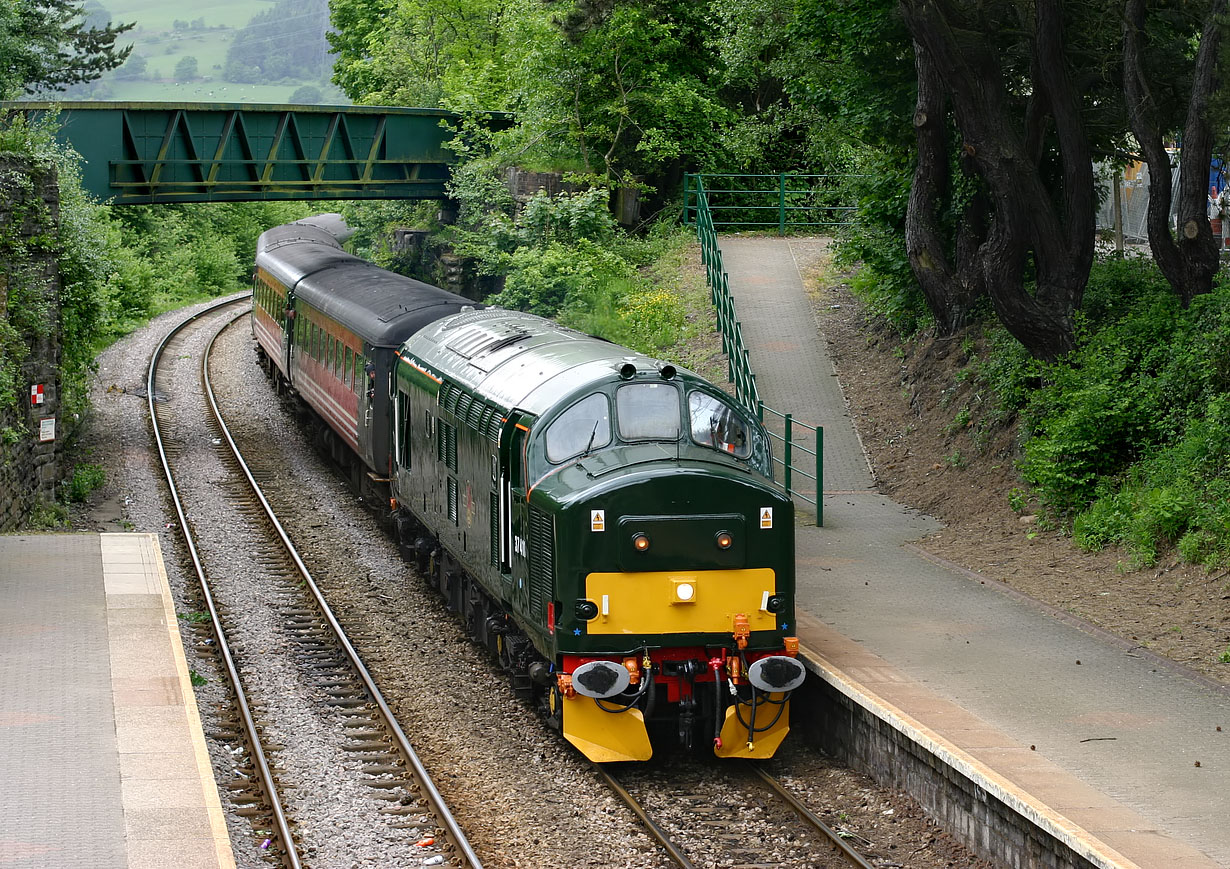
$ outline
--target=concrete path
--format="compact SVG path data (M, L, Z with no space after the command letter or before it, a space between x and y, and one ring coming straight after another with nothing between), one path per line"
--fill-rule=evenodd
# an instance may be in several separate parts
M834 662L849 661L855 679L885 688L908 680L928 693L898 692L906 710L943 735L945 713L929 713L931 695L951 702L1035 753L1116 802L1084 816L1099 824L1098 837L1140 866L1230 866L1230 693L1194 679L1095 630L1084 629L975 575L930 559L908 543L941 525L876 493L791 251L818 241L723 237L720 244L759 387L766 405L825 427L825 526L818 529L801 519L798 530L798 594L801 640ZM1046 790L1036 772L1001 752L999 771L1028 791ZM1080 796L1069 817L1096 807L1088 796Z

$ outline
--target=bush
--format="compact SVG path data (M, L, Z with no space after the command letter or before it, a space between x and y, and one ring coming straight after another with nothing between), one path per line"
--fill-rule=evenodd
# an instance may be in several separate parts
M67 501L77 503L83 502L91 492L101 487L105 481L105 471L101 466L94 464L80 464L74 470L72 477L64 485L64 496Z
M632 269L614 253L591 242L582 240L570 245L552 242L544 248L534 247L519 247L508 260L508 270L504 290L486 300L491 304L552 318L573 297L595 292L601 284L615 279L632 277Z
M1076 543L1089 550L1115 544L1127 548L1137 564L1150 564L1173 547L1187 561L1209 565L1230 563L1230 289L1220 286L1182 309L1150 261L1114 258L1095 264L1086 305L1078 321L1078 349L1063 361L1039 367L1040 387L1031 393L1016 391L1027 436L1019 468L1052 519L1070 521ZM1003 364L1001 388L1008 392L1019 379Z

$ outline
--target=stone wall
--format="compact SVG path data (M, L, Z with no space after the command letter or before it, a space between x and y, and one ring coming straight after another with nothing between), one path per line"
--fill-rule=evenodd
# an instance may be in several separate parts
M59 216L59 191L54 169L38 168L17 159L0 156L0 318L18 328L17 345L29 351L12 391L0 404L0 532L13 530L25 523L36 506L53 503L62 473L62 447L66 433L61 424L59 364L61 350L60 281L54 251L39 242L53 236ZM17 303L38 312L32 323L23 326L20 312L9 308ZM41 386L41 404L33 402L30 389Z

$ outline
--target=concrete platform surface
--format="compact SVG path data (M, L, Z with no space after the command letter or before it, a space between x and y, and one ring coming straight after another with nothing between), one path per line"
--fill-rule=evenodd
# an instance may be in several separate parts
M970 573L928 557L908 543L941 525L878 494L801 281L792 249L823 241L722 237L724 260L763 399L773 408L825 426L825 528L810 526L801 511L797 550L801 642L880 702L971 757L1014 789L1055 810L1118 856L1110 865L1230 867L1230 692Z
M47 535L0 536L0 777L0 867L79 867L229 869L235 865L201 727L157 539L151 534Z

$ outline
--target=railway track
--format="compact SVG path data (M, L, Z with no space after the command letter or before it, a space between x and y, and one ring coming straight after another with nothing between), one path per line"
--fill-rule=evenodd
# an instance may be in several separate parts
M270 506L223 421L208 378L209 351L218 335L246 312L246 298L216 305L179 324L153 353L147 379L147 393L157 448L211 629L220 667L229 675L237 709L228 733L242 758L230 787L231 801L251 821L260 853L291 867L345 863L444 865L481 869L480 862ZM160 376L185 376L183 366L199 360L200 396L159 392ZM219 490L226 493L225 508L217 508Z
M615 773L605 765L594 766L616 795L636 814L673 861L683 869L714 866L753 867L787 865L822 867L851 866L870 869L874 866L846 841L846 836L826 824L774 778L753 763L728 761L719 765L703 764L695 769L655 775L639 769Z

